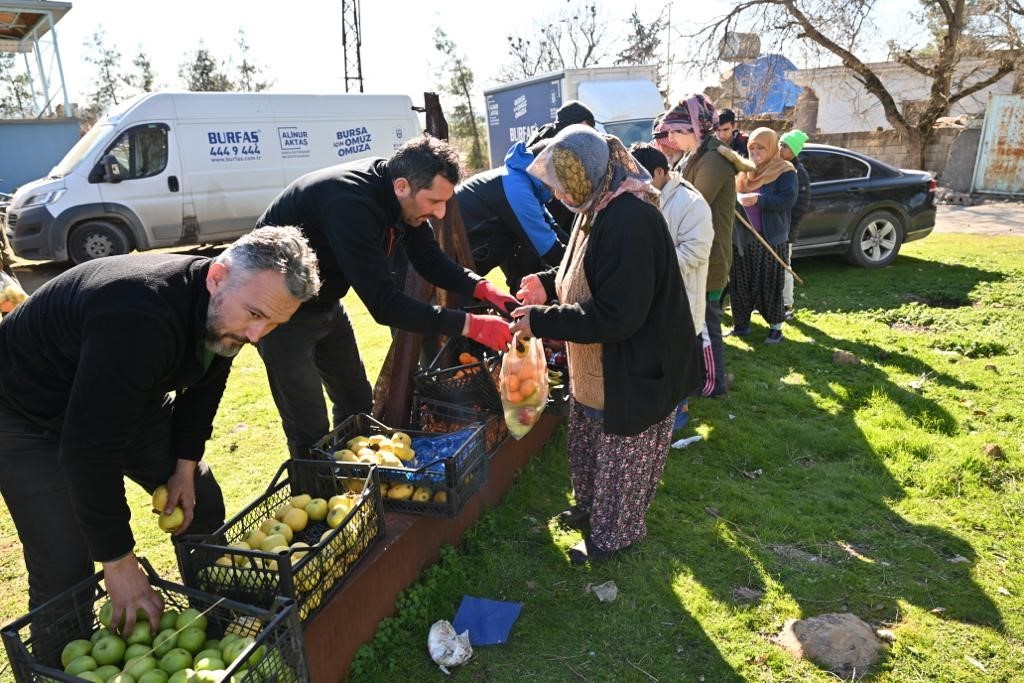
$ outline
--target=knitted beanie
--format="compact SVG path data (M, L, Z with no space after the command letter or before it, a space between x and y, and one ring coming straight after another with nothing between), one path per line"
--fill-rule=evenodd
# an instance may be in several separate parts
M798 157L809 137L806 133L798 129L794 129L782 135L779 141L783 144L787 145L794 155Z
M570 100L556 111L555 126L556 131L560 131L570 125L575 124L583 124L592 125L595 121L592 111L579 101L575 100Z

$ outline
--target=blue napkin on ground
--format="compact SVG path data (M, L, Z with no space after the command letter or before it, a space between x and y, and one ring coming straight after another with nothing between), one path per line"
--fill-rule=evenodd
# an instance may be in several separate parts
M506 643L511 629L522 609L522 603L498 601L468 596L464 596L452 623L458 634L468 629L471 646L501 644Z

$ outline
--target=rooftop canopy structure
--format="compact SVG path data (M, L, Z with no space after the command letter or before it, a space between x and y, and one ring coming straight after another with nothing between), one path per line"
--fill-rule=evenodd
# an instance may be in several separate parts
M56 32L56 24L72 7L71 3L42 0L0 0L0 52L21 53L28 76L36 116L72 115L63 72Z

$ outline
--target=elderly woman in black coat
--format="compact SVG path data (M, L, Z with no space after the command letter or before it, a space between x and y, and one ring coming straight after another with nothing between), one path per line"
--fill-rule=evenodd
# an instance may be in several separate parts
M615 138L578 125L563 130L527 169L543 181L577 216L560 268L524 278L519 297L527 305L515 311L513 330L529 336L566 340L571 400L568 443L568 457L576 505L559 516L564 523L587 532L583 541L568 552L575 564L604 559L642 539L646 534L645 517L663 470L670 444L675 406L698 386L699 369L695 332L671 240L647 173ZM560 305L540 306L557 296Z

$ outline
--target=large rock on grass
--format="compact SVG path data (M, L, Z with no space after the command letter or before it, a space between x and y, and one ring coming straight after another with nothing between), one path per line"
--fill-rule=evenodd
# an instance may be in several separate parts
M781 632L776 637L776 642L789 651L798 659L805 658L830 671L844 680L864 678L873 663L877 660L882 644L871 627L855 615L848 613L832 613L800 620L791 619L786 621Z

